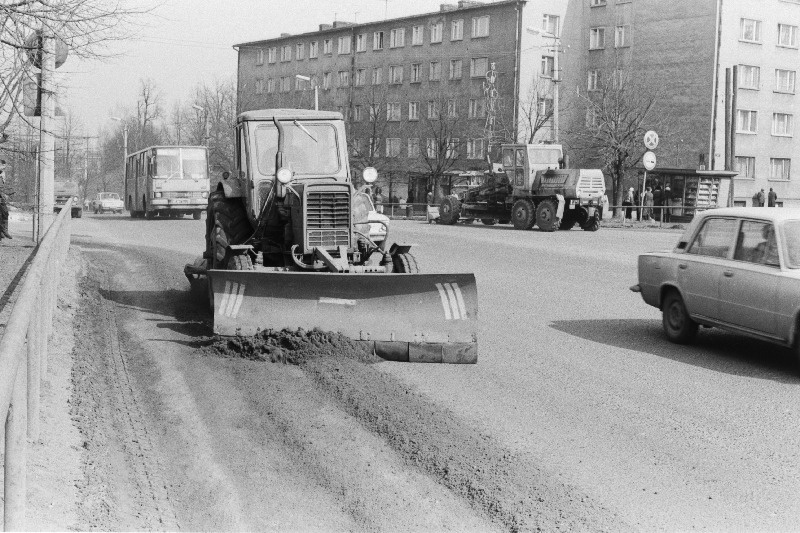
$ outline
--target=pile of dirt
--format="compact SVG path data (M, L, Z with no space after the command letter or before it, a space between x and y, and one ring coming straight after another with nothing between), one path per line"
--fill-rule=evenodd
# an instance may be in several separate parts
M382 360L375 356L370 343L353 340L338 333L326 332L318 329L308 330L300 329L296 330L284 329L279 331L270 329L260 332L253 336L215 337L211 339L206 349L210 354L225 357L235 357L258 361L278 362L286 364L301 365L313 359L322 357L345 358L351 359L364 363L374 363Z

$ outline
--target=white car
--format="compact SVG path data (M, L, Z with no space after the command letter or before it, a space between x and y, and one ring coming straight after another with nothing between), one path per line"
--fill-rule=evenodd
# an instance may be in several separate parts
M92 210L95 214L100 213L109 212L122 213L124 206L123 202L117 193L105 192L98 192L91 205Z
M368 220L370 227L369 232L369 236L372 241L378 244L385 240L387 235L387 229L390 219L385 214L379 213L373 208L368 212Z

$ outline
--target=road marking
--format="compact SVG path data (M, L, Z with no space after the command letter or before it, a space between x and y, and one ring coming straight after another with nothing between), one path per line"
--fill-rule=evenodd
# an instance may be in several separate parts
M349 306L354 306L357 304L356 300L325 297L319 297L319 304L331 304Z

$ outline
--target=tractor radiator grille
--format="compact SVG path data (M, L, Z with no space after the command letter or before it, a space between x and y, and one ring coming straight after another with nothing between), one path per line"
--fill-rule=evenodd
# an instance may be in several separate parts
M306 201L307 211L306 215L307 243L308 247L333 247L341 245L348 246L350 238L350 197L348 192L327 191L317 192L308 192Z

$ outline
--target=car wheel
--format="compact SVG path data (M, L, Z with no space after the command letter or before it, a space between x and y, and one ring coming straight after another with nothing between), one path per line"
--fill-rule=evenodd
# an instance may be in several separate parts
M691 342L694 338L698 330L698 325L688 314L681 296L674 290L667 293L662 306L662 320L663 328L668 339L672 342L680 344L685 344Z

